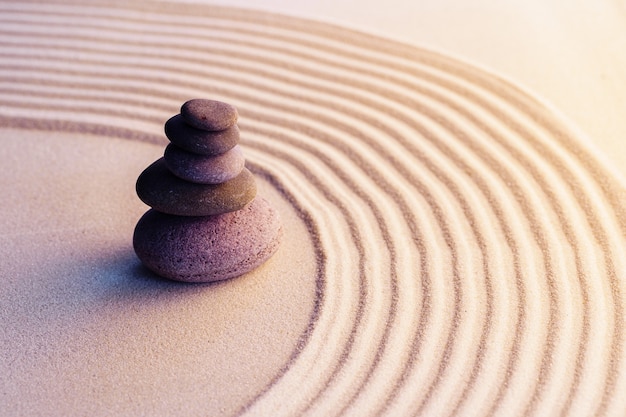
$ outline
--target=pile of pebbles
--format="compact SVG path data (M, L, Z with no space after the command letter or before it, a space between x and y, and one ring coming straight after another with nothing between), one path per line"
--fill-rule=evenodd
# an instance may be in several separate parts
M282 227L278 214L267 201L258 196L254 176L245 166L245 159L239 143L240 133L237 123L238 113L235 107L223 102L195 98L183 104L180 112L165 123L165 133L170 141L164 152L164 157L157 160L142 172L137 181L136 190L140 199L151 208L141 218L135 228L133 243L136 254L146 267L162 277L183 282L208 282L232 278L246 273L261 265L274 254L278 247L282 233Z

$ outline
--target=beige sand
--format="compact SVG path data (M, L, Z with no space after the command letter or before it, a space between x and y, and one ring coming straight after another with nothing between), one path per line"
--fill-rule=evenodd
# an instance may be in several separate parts
M3 415L204 415L231 414L266 385L289 360L309 322L315 295L316 266L306 229L289 204L260 177L259 192L278 206L285 222L285 240L278 253L265 266L241 278L213 285L184 285L161 280L141 267L132 250L132 231L136 221L146 208L134 195L134 181L144 166L163 152L163 147L104 137L34 131L3 129L2 223L1 248L2 269L0 357Z
M597 415L623 416L626 411L626 257L626 196L624 184L596 154L594 143L532 94L497 75L437 52L320 22L230 8L173 5L166 2L81 3L71 1L0 3L3 26L0 115L3 148L2 263L0 306L1 331L0 400L12 414L167 415L327 416L344 415L502 416ZM188 98L200 96L226 101L239 107L243 150L265 193L285 216L287 237L277 256L247 278L211 286L186 286L152 279L138 265L130 247L131 228L145 208L133 194L136 175L163 151L162 125ZM499 46L480 44L475 52L502 52Z

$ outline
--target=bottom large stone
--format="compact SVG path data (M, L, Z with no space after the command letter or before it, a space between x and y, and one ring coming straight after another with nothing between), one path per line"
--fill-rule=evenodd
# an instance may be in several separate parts
M271 257L278 248L282 232L282 227L278 214L264 199L257 197L249 205L238 211L213 216L199 217L191 217L177 216L161 213L152 209L145 213L136 226L133 238L133 244L136 254L145 266L157 274L168 279L187 282L209 282L233 278L255 269Z

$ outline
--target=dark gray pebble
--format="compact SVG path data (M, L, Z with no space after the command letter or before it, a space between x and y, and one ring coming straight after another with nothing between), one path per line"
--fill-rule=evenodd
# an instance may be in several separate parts
M165 149L164 160L167 167L172 173L182 179L196 183L207 184L218 184L232 179L239 175L244 168L245 162L245 158L239 144L225 153L215 156L207 156L195 154L184 150L170 143Z
M238 176L226 182L214 185L193 183L180 179L167 169L163 157L153 163L139 175L136 185L136 192L140 199L146 204L158 211L165 213L182 216L209 216L239 210L252 201L256 195L256 185L254 177L250 171L244 168Z
M133 238L134 251L145 266L160 276L174 280L188 282L208 282L232 278L246 273L260 266L276 252L282 235L282 226L277 212L263 198L256 198L253 202L241 210L216 216L200 217L182 217L169 215L150 210L141 218L136 226Z
M210 156L218 155L226 152L238 144L240 137L240 132L238 126L234 125L227 129L216 132L210 132L192 127L186 124L180 114L169 119L165 124L165 134L172 143L181 148L193 153Z
M180 113L187 124L196 128L208 131L218 131L226 129L236 124L238 117L238 113L236 108L230 104L219 101L204 99L193 99L186 102L182 105Z

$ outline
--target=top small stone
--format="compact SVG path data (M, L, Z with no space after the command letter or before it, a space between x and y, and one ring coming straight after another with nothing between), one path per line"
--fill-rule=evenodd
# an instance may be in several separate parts
M237 109L232 105L219 101L203 99L193 99L184 103L181 108L181 115L184 121L189 125L196 128L207 131L219 131L224 130L232 126L237 122L238 116Z

